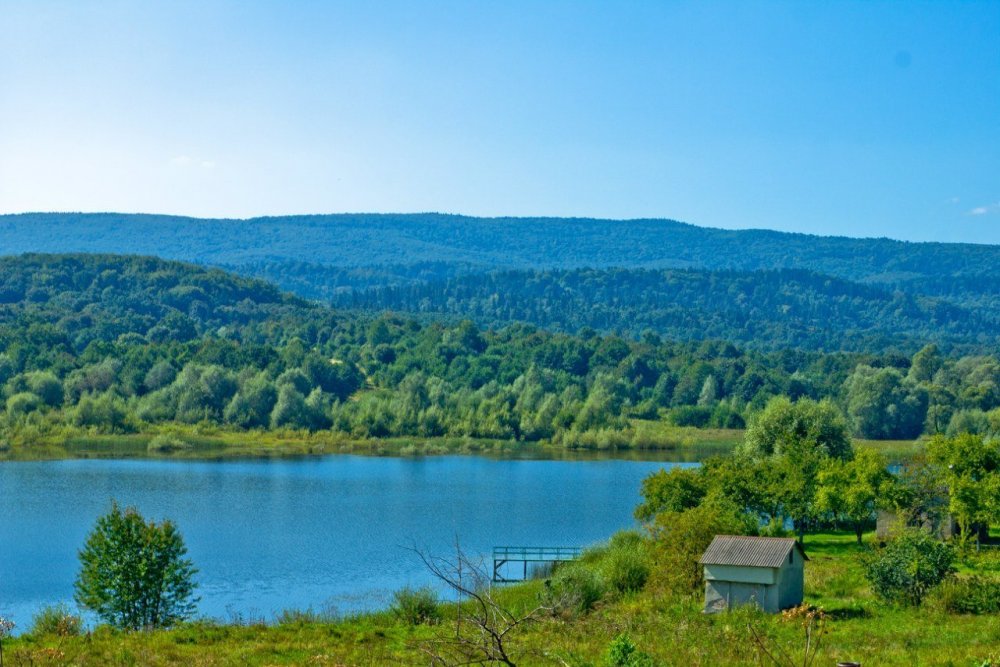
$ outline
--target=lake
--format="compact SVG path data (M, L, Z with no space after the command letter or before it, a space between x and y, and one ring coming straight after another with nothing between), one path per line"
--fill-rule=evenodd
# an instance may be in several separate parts
M225 620L270 619L281 610L293 608L344 613L386 607L397 588L433 583L411 547L442 556L453 552L456 539L467 553L488 556L493 545L584 546L600 542L619 529L631 527L641 479L661 467L686 464L624 460L501 460L470 456L411 458L333 456L317 458L207 462L148 460L73 460L0 463L0 615L13 618L24 631L39 607L72 599L79 550L98 516L108 510L112 499L138 508L148 519L171 518L180 528L199 573L199 614Z

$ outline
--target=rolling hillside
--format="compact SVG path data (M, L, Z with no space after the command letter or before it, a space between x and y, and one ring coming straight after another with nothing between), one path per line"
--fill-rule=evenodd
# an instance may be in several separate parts
M469 316L488 326L520 321L572 332L584 326L636 336L646 329L680 340L727 339L762 348L798 347L802 349L912 352L928 341L962 352L996 350L1000 308L1000 246L922 243L803 235L757 230L734 231L702 228L669 220L612 220L537 218L480 218L435 214L348 214L217 220L149 215L105 214L27 214L0 216L0 253L51 252L144 254L197 263L267 280L306 298L372 311L388 309L427 315Z

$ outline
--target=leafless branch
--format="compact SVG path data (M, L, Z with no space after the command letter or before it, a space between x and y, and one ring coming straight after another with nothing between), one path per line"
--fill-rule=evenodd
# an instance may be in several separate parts
M454 633L443 633L423 646L421 650L431 658L432 664L453 667L469 665L499 664L516 667L517 653L514 638L518 629L538 616L544 608L540 606L525 612L519 613L503 606L495 597L491 578L482 560L472 560L457 544L454 559L430 555L415 547L411 548L431 574L458 595Z

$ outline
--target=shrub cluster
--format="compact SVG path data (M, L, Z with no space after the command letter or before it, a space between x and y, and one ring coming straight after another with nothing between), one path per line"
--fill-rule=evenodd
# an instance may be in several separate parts
M555 614L566 616L585 613L591 610L604 598L629 594L642 590L650 576L651 566L648 542L637 532L623 531L614 535L607 546L587 552L581 560L556 567L553 576L547 581L542 603Z
M391 609L394 614L405 623L409 625L432 624L440 619L439 601L435 592L430 587L414 588L408 586L393 593L393 603Z
M31 634L38 637L47 636L69 637L81 634L83 623L82 619L79 615L72 613L66 604L62 603L57 605L42 608L33 618Z
M955 551L951 545L939 541L922 529L907 529L888 542L886 546L867 554L862 560L865 576L876 595L886 601L918 606L932 590L954 573Z
M949 612L965 614L981 614L1000 613L1000 581L973 575L969 577L953 578L944 582L937 591L937 596L944 608Z

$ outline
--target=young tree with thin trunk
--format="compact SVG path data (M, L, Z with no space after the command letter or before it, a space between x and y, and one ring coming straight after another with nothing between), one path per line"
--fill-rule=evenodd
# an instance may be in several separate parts
M186 555L187 551L180 533L171 521L147 522L135 508L122 509L114 502L111 511L99 518L79 555L81 569L75 584L75 599L81 606L94 612L103 621L120 628L134 630L168 627L186 619L194 612L197 599L193 597L195 568Z

